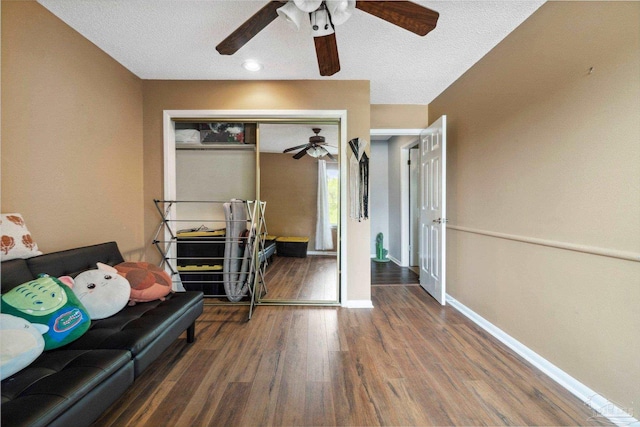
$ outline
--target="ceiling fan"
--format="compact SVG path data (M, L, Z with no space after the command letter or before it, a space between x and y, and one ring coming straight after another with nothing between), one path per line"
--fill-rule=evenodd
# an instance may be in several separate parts
M321 128L313 128L314 135L309 138L309 143L285 149L282 153L286 153L300 149L302 149L292 157L295 159L299 159L308 153L311 157L318 158L326 155L332 160L336 160L334 156L324 147L329 145L325 141L325 137L319 135Z
M331 76L340 70L340 66L335 31L335 25L343 24L351 15L356 8L421 36L425 35L436 27L439 13L410 1L402 1L390 0L385 1L361 0L282 0L269 2L215 47L219 53L225 55L232 55L269 24L280 15L298 29L304 18L308 15L311 24L320 74L324 76Z

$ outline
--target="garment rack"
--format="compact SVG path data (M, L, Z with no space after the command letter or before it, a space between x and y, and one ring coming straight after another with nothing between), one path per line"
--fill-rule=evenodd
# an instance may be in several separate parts
M161 219L153 239L152 243L162 257L160 264L171 275L174 287L179 289L190 282L180 276L196 275L204 271L213 274L213 270L189 271L181 270L179 266L181 259L223 262L227 265L232 261L249 266L246 271L215 271L223 276L225 280L197 280L198 283L214 284L227 283L242 289L246 286L248 295L244 294L241 301L232 302L229 295L207 295L207 297L226 297L231 301L218 304L247 304L246 297L249 296L249 320L251 318L257 302L267 291L265 272L268 262L265 256L265 239L268 234L265 219L266 202L257 200L251 201L233 200L237 203L242 203L247 218L238 220L224 218L220 219L179 219L175 217L178 204L197 204L218 205L223 212L223 205L231 201L207 200L153 200ZM206 256L198 257L194 256L178 257L178 245L182 243L193 245L206 244L210 245L215 242L226 245L234 243L245 245L244 253L225 257ZM182 242L179 235L188 230L194 232L220 230L225 227L225 235L208 236L206 240L191 240ZM228 236L226 228L229 223L240 223L245 221L247 231L246 236ZM177 229L180 224L199 223L200 227L184 229Z

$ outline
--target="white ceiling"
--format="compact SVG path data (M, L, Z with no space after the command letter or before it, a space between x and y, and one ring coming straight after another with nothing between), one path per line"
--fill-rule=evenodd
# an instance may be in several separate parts
M297 32L279 17L232 56L222 56L215 50L215 46L264 5L267 0L37 0L45 7L142 79L197 80L370 80L372 104L428 104L539 7L545 0L415 1L440 13L437 28L424 37L420 37L359 10L344 24L335 28L342 71L330 77L319 76L313 41L308 27ZM252 58L264 64L264 69L254 74L241 68L242 61Z

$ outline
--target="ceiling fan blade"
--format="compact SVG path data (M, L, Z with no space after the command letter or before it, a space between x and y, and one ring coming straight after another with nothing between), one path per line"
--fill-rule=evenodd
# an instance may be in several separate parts
M284 4L280 1L271 1L246 21L226 38L216 46L216 50L223 55L232 55L269 24L278 17L276 10Z
M326 155L331 159L331 160L336 161L336 159L331 153L327 151Z
M285 153L299 149L305 147L307 147L308 144L304 144L297 146L288 148L283 151L283 153Z
M408 1L375 1L371 0L362 1L360 0L356 2L356 8L380 18L384 20L421 36L425 35L435 28L439 17L439 13L415 3Z
M320 73L323 76L331 76L340 70L340 66L335 32L326 36L314 37L315 46Z
M305 148L293 156L294 159L299 159L303 157L303 156L307 154L307 149Z

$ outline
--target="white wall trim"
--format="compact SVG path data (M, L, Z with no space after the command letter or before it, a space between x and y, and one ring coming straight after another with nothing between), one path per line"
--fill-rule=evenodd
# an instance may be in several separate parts
M403 267L402 266L399 260L396 258L390 255L386 256L393 262L399 266Z
M347 308L373 308L373 305L371 300L347 300L343 302L342 307Z
M307 251L307 255L312 256L324 256L322 255L331 256L337 256L337 252L335 251L317 251L313 250L315 251Z
M635 418L628 412L571 376L500 329L466 306L447 294L446 301L453 307L480 327L544 373L581 400L594 411L594 417L605 417L618 426L640 426L640 422Z
M448 224L446 228L464 232L482 235L521 242L579 252L631 261L640 262L640 254L632 252L618 250L564 242L550 240L510 234L489 231Z

